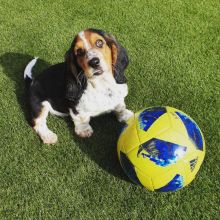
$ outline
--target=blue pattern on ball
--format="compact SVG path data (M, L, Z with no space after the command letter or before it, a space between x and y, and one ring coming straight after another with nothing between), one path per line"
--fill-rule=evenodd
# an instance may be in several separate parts
M158 189L156 189L156 191L163 192L174 191L179 189L183 187L184 185L183 177L181 175L177 174L168 184Z
M155 107L147 109L140 113L139 117L140 127L142 129L145 131L147 131L150 126L162 115L166 112L166 108L164 107Z
M197 149L202 150L203 150L203 141L201 133L198 127L195 122L194 122L188 117L184 114L180 112L176 112L176 113L180 119L181 119L185 126L188 134L191 139L194 143Z
M188 149L184 146L183 146L154 138L140 145L137 155L137 156L141 156L144 158L148 158L156 164L160 166L167 166L171 164L176 163L178 159L182 158L186 153L186 149Z

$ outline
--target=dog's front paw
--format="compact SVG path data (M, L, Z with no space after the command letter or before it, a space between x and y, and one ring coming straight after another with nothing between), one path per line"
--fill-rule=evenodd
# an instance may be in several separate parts
M117 114L118 121L121 122L125 122L133 116L135 114L133 112L127 109L124 110L124 111Z
M75 128L75 131L77 135L83 138L87 138L91 136L93 134L93 130L91 126L89 125L85 126L79 126Z
M58 139L56 134L49 130L47 131L43 134L40 135L41 138L44 144L54 144L56 143Z

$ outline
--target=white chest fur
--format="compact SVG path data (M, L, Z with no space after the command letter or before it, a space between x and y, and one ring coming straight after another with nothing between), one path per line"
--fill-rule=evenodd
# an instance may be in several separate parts
M91 116L96 116L103 113L108 112L109 112L115 109L117 105L124 102L124 98L127 96L128 92L127 84L118 84L116 83L114 78L113 78L112 74L105 73L90 80L88 80L88 84L86 89L83 94L77 106L76 105L76 110L80 113L85 113L90 115Z

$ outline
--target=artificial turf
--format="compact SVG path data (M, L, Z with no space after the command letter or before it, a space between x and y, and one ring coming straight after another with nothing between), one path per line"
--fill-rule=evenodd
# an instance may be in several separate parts
M70 0L26 1L0 0L0 121L0 219L219 219L220 209L220 127L220 7L219 0L188 0L182 1L136 0L110 1ZM64 55L76 33L88 27L100 28L114 34L127 49L130 59L130 64L126 72L129 88L129 94L126 100L128 108L136 111L145 107L165 105L176 107L184 111L196 120L203 132L206 140L207 151L204 163L196 178L188 187L172 193L153 193L133 184L127 178L120 167L116 154L116 145L121 126L114 116L110 114L93 119L94 136L87 140L78 138L74 135L72 121L50 116L48 122L50 128L58 134L59 142L53 146L43 145L26 121L23 74L24 67L33 56L39 56L41 60L35 70L35 74L51 64L63 61Z

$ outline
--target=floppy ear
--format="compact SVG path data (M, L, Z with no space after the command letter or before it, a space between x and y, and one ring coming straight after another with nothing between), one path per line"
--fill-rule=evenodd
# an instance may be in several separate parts
M75 55L73 53L71 49L70 49L66 52L65 57L65 61L67 70L66 77L66 92L65 96L68 101L75 102L78 100L81 95L82 92L81 91L86 87L87 83L86 78L84 74L77 64L76 61Z
M128 65L129 62L127 52L125 48L120 45L114 37L114 36L108 34L108 35L105 36L106 38L107 43L111 50L112 54L112 60L113 72L115 79L118 84L121 84L126 83L127 80L124 73L125 70Z
M65 58L65 62L67 65L67 71L71 74L76 75L77 72L76 67L76 59L74 54L73 53L71 48L65 53L64 60Z

